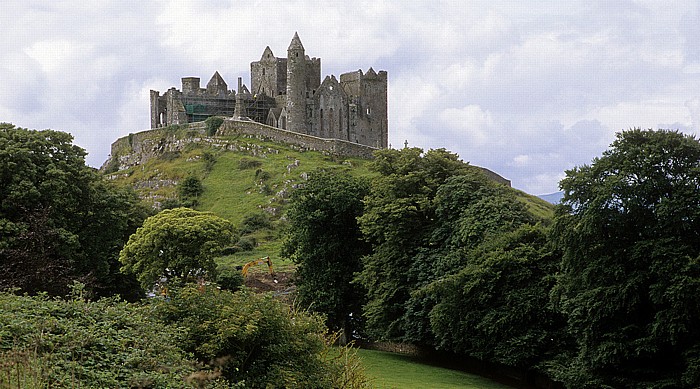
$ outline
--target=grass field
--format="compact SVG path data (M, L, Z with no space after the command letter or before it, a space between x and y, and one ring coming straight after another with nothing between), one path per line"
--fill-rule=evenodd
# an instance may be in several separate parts
M371 380L373 387L380 389L394 388L399 389L425 389L512 389L512 387L504 385L483 377L445 368L432 366L421 363L411 356L379 351L359 349L358 353L363 363L367 375Z

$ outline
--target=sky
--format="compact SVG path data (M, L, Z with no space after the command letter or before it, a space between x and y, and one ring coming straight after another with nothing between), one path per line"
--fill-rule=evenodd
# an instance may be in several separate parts
M464 161L493 170L511 181L513 186L532 194L555 193L566 170L589 163L607 149L618 131L634 128L672 129L695 135L700 127L700 2L694 1L573 1L488 1L443 0L422 1L200 0L186 1L96 0L4 0L0 24L0 121L31 129L53 129L72 133L75 143L88 151L87 164L98 167L108 158L110 144L120 137L150 128L149 91L181 87L181 77L201 77L203 86L217 70L233 90L240 76L250 86L250 62L259 60L266 46L281 58L297 31L309 56L321 58L321 77L370 68L388 71L389 142L394 147L444 148L458 154Z

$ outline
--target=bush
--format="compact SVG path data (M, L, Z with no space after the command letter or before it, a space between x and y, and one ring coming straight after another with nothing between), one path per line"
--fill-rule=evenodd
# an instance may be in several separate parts
M255 175L256 179L261 182L269 179L270 177L271 179L271 174L268 172L261 169L257 169Z
M177 188L178 198L182 205L189 207L194 207L198 205L198 198L204 193L204 188L200 179L194 176L189 176L178 183Z
M160 204L160 210L172 209L181 207L184 205L178 199L170 198L166 199L164 199Z
M236 244L241 251L250 251L254 249L257 243L256 239L254 237L250 236L242 236Z
M262 161L257 160L243 157L239 160L238 165L239 170L243 170L255 168L262 166Z
M260 229L271 228L271 223L267 215L262 213L255 213L253 214L249 214L245 216L242 222L241 229L241 234L248 234L260 230Z
M0 294L0 348L1 358L15 359L15 366L0 364L0 387L5 387L3 381L8 373L15 374L22 387L32 387L30 382L39 383L34 387L45 387L40 382L50 382L52 387L154 387L167 387L180 388L187 387L182 378L195 370L195 363L187 358L187 354L177 347L183 333L175 327L154 320L149 308L123 302L111 297L90 302L82 297L83 291L81 284L75 284L71 298L67 300L57 298L51 299L44 294L36 296L19 296L4 292Z
M260 388L270 387L319 388L342 387L338 384L345 373L346 360L336 357L325 337L326 329L320 317L297 309L275 299L269 294L257 294L247 291L230 292L207 286L190 285L179 289L173 289L168 300L154 300L154 313L167 325L176 325L186 329L186 336L181 345L185 350L194 354L204 364L214 360L222 361L221 372L224 378L233 383L245 383L245 387Z
M223 124L224 120L223 118L217 116L208 117L205 121L206 128L206 132L207 136L214 136L219 128Z
M239 289L244 283L244 279L241 271L237 270L226 269L221 271L218 275L216 281L223 289L231 291L235 291Z
M207 151L202 154L202 158L205 164L204 168L207 173L211 172L215 163L216 163L216 156L212 153L208 151Z

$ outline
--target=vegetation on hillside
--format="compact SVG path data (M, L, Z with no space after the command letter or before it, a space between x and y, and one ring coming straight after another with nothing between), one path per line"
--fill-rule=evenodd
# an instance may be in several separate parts
M370 341L397 341L518 369L528 378L539 373L572 388L692 388L700 385L700 297L700 141L674 131L622 131L608 151L591 163L566 172L563 203L556 208L493 181L448 150L379 150L372 161L340 159L247 138L231 139L237 151L226 152L202 142L151 160L145 165L110 174L112 185L84 165L84 151L72 145L69 136L51 131L30 131L3 124L0 128L0 254L4 292L0 296L0 356L12 363L0 363L0 378L17 377L18 385L42 387L46 381L61 386L232 387L366 387L367 383L352 352L328 348L336 338L328 328ZM288 269L297 268L298 297L308 311L270 295L239 289L241 273L230 273L237 260L262 252L289 256ZM116 294L130 277L115 272L120 248L125 271L138 275L144 288L173 275L184 282L171 283L161 297L127 304L116 297L94 300L90 296ZM143 197L165 209L136 229L149 214L129 191L111 185L134 186ZM59 296L75 280L89 281L67 298L50 298L43 290ZM152 353L166 337L170 343L161 361ZM228 254L213 264L213 255L220 250ZM178 207L186 203L198 210Z
M91 291L103 296L117 294L134 299L139 297L140 290L134 278L119 273L118 253L129 237L150 213L129 188L110 185L93 169L85 165L85 151L72 143L72 137L67 133L55 131L33 131L0 122L0 289L20 287L23 292L35 293L43 291L58 295L65 295L73 279L81 280Z

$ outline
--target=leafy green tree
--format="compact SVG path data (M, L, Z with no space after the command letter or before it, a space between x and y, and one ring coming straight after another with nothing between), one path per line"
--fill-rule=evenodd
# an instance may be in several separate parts
M229 382L252 388L326 388L355 387L340 379L350 371L352 361L336 357L343 351L336 349L331 350L325 338L326 330L321 317L296 309L268 294L256 294L245 290L234 293L209 286L187 285L181 288L173 288L168 299L154 299L154 315L168 325L176 325L186 330L186 335L181 344L183 349L194 354L197 359L206 364L216 363L211 368L220 368L223 375Z
M434 200L437 190L449 177L470 172L474 169L458 159L457 155L441 149L425 152L417 148L406 148L401 150L382 150L377 152L371 166L380 176L372 181L371 190L365 201L365 211L358 221L363 234L373 247L372 254L363 258L363 268L356 279L367 289L367 301L363 310L369 334L374 338L429 343L429 324L427 314L430 302L418 301L411 307L407 307L412 291L431 281L433 264L427 252L437 247L432 244L432 233L441 222L436 218Z
M184 206L189 207L194 207L198 205L199 201L199 196L203 195L204 189L203 184L199 178L195 176L190 175L183 179L177 186L178 199Z
M438 348L492 362L527 369L538 367L542 372L545 363L554 358L558 350L567 346L568 338L564 335L564 319L549 303L549 295L555 283L555 275L561 259L549 239L547 230L540 225L521 224L517 229L493 235L478 246L465 253L465 263L458 273L439 279L420 292L434 295L438 302L430 314L431 324Z
M323 313L327 316L327 325L334 331L342 330L347 340L353 330L359 330L357 320L360 316L364 293L360 286L352 282L355 273L361 269L361 257L370 251L369 245L363 241L357 222L357 217L361 215L364 207L362 201L370 188L366 181L344 174L316 171L310 177L303 187L298 189L293 193L287 213L289 226L282 254L291 259L298 265L296 271L296 285L301 304L310 305L312 310Z
M138 290L130 280L118 274L118 252L129 237L149 213L132 192L108 185L96 170L84 165L85 150L73 145L71 134L54 131L33 131L16 127L10 124L0 124L0 264L0 289L18 287L27 292L47 291L53 294L65 294L72 280L79 279L101 294L126 293L130 290Z
M700 385L700 309L700 219L700 143L694 137L673 131L635 130L620 132L609 149L591 164L569 170L560 184L565 193L555 226L557 242L563 251L562 269L554 300L567 317L569 330L578 342L577 352L553 373L570 387L642 387L646 388L693 387Z
M140 228L130 238L120 253L119 259L123 265L121 271L134 274L144 288L150 288L164 276L169 279L178 278L185 281L205 277L214 280L216 275L216 265L214 261L214 255L231 242L233 235L233 224L209 212L201 212L186 208L176 208L163 211L156 215L148 218Z

